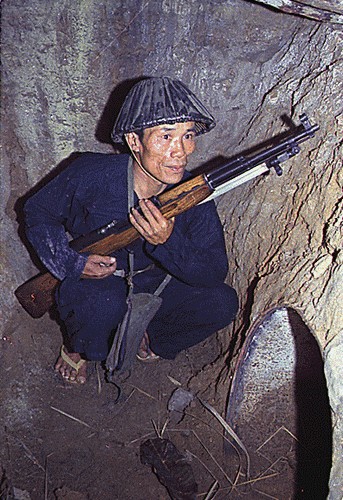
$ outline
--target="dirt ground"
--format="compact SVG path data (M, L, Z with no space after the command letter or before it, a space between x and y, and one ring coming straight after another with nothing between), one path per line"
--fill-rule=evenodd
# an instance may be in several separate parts
M140 445L148 439L159 437L170 440L186 458L192 469L198 488L197 498L204 498L217 480L220 491L215 498L226 498L231 488L223 448L223 429L215 417L198 402L193 401L187 409L180 423L169 421L168 400L179 384L186 389L191 387L192 391L202 393L205 399L214 392L215 374L210 366L219 354L219 345L214 337L208 341L182 354L174 361L161 360L148 364L136 361L132 375L122 385L123 392L119 403L115 403L117 392L113 385L105 382L102 368L94 364L88 383L84 386L65 383L52 369L60 344L60 336L58 326L47 317L41 320L33 320L18 308L17 322L1 340L1 392L2 396L1 457L2 477L3 498L44 499L62 498L72 500L95 499L109 500L116 499L169 499L169 495L150 467L140 462ZM197 374L202 378L207 371L207 395L198 387ZM216 407L217 401L213 398L207 402ZM217 410L223 414L223 406Z
M277 500L302 499L324 499L327 495L295 485L298 452L295 445L299 438L284 432L275 433L270 458L249 449L253 474L249 480L244 474L246 462L235 441L224 436L224 428L217 418L195 398L186 409L180 422L168 410L168 401L178 386L190 391L224 416L230 378L223 375L224 362L220 355L221 343L216 336L181 354L173 361L161 360L149 364L136 361L131 376L121 383L122 393L118 404L116 387L104 381L104 373L100 366L93 364L87 385L66 384L52 369L60 348L61 337L58 325L47 316L39 320L33 320L18 306L17 317L2 338L0 344L1 377L0 384L2 402L0 436L1 500L48 500L53 499L76 500L166 500L170 498L187 500L234 499L256 500L270 498ZM141 462L141 448L148 439L169 439L184 458L168 470L197 484L197 493L170 495L151 467ZM262 442L270 444L268 422L264 422L264 405L276 404L278 394L274 399L270 396L253 418L255 448ZM274 428L289 424L287 416L276 413ZM191 468L181 473L175 467L184 463ZM221 331L219 338L227 334Z

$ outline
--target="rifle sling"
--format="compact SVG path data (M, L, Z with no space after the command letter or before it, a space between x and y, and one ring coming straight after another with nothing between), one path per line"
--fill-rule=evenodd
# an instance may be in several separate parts
M172 275L167 275L158 287L153 294L143 293L137 294L133 297L133 277L138 274L153 268L154 264L150 265L143 269L134 271L134 253L129 250L129 270L126 276L129 289L127 299L127 310L122 320L117 327L111 349L106 359L107 380L115 384L120 392L120 389L114 381L114 373L121 374L131 369L136 354L148 324L155 315L161 304L162 300L159 296L170 281ZM134 205L133 164L131 156L128 165L128 213ZM135 318L142 311L137 311L138 307L144 310L144 320Z

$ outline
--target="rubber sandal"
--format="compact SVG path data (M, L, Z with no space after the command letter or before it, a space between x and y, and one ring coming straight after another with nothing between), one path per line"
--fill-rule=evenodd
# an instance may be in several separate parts
M86 362L86 360L82 359L80 359L77 363L73 361L65 350L65 346L63 344L60 351L60 355L63 360L64 361L76 371L76 378L78 374L80 369ZM66 381L70 383L75 383L79 384L81 383L76 380L71 380L68 378L62 376L62 378Z
M152 362L156 361L160 359L160 356L154 354L150 351L151 352L147 352L146 356L142 357L141 355L137 353L136 356L139 361L146 362Z

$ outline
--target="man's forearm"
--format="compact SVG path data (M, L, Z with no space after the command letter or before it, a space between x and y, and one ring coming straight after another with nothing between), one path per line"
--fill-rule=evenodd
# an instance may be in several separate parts
M53 276L62 281L66 276L77 277L81 275L87 260L87 255L79 253L70 248L65 232L63 227L59 228L55 226L42 225L27 228L26 233L29 240L36 252L40 260Z

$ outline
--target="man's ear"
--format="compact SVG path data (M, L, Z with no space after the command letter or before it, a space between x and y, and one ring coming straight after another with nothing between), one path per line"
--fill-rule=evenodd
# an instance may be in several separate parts
M137 153L139 152L140 141L138 135L134 132L130 132L124 135L127 143L129 147L133 151Z

